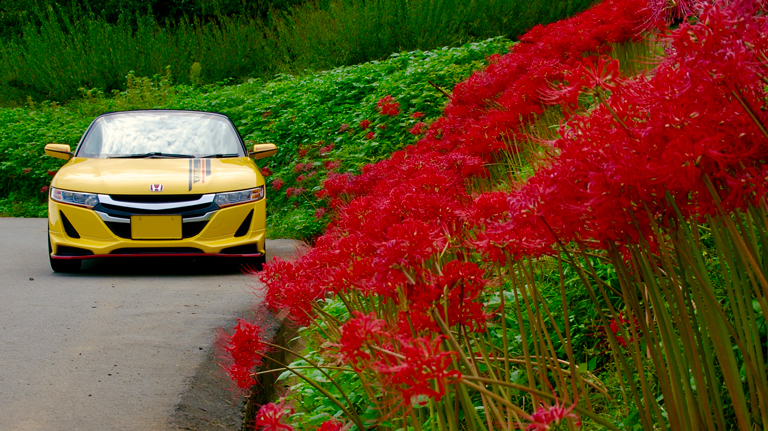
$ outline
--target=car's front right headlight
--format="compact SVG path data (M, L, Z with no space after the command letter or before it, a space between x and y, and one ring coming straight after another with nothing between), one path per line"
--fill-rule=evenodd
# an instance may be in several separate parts
M58 189L52 187L50 190L50 198L55 201L62 203L91 208L99 204L98 195L90 193L75 192Z
M259 187L252 189L240 191L224 193L218 193L215 195L214 202L221 208L233 205L241 204L258 201L264 198L264 186L259 186Z

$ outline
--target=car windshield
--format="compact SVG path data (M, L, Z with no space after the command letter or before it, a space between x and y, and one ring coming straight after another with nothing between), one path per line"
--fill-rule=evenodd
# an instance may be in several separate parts
M147 111L111 114L97 118L87 132L77 152L77 157L96 158L158 158L181 157L245 157L245 152L238 135L230 121L222 115L198 112Z

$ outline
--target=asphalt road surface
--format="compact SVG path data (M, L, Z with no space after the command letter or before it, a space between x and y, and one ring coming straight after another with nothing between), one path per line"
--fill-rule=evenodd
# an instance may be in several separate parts
M47 257L46 220L0 218L0 431L55 430L166 430L179 428L170 417L196 369L210 352L216 329L247 313L256 299L251 289L257 281L240 273L236 266L219 260L179 260L125 259L88 262L80 274L58 274L51 271ZM286 240L267 241L268 254L288 256L294 253L297 244Z

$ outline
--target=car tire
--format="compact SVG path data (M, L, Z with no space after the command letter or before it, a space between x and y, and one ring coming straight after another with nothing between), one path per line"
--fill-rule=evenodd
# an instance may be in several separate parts
M49 260L51 268L54 272L63 273L73 273L78 272L81 268L81 260L74 259L72 260L65 260L55 259L51 258L52 248L49 234L48 240Z

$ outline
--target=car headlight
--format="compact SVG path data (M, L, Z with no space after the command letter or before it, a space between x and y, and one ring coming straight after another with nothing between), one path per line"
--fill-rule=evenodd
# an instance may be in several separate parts
M62 190L55 188L51 188L50 198L55 201L63 203L81 206L91 208L99 204L98 195L90 193L85 193Z
M224 193L218 193L215 195L214 202L221 208L228 206L258 201L264 198L264 185L256 188L247 190Z

